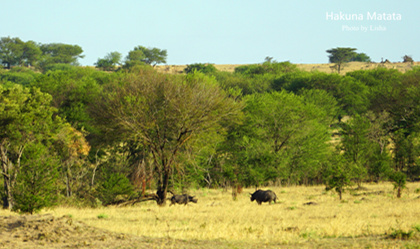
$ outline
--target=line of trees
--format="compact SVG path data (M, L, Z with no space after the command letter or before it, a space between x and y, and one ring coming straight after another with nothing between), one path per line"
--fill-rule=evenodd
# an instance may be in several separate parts
M242 186L262 186L270 184L323 184L341 194L349 186L370 181L391 180L400 196L407 180L416 180L420 173L419 161L420 143L420 68L415 68L405 73L383 68L351 72L344 75L300 71L290 62L277 62L270 59L263 63L238 67L233 73L216 71L210 64L191 65L184 75L158 74L151 65L136 65L110 73L82 67L53 67L46 73L35 73L28 69L15 68L0 71L0 158L3 190L1 194L4 207L23 212L33 212L47 206L63 202L88 205L107 205L144 196L148 190L156 191L154 197L159 205L164 205L168 190L195 187L231 187L235 190Z
M155 48L147 48L143 46L138 46L131 50L128 54L124 62L122 62L122 57L121 53L117 52L111 52L107 54L104 58L99 58L95 64L96 67L102 70L107 71L114 71L118 69L118 66L122 66L122 68L127 69L140 65L150 65L154 67L156 64L166 63L167 51L163 49Z
M5 69L10 69L15 66L36 68L41 71L45 72L55 67L66 67L66 65L79 66L78 59L84 58L83 51L80 46L60 43L41 44L31 40L24 42L20 38L2 37L0 40L0 61L3 65ZM123 66L126 70L137 65L150 65L154 66L157 64L166 63L167 51L163 49L153 48L147 48L143 46L136 46L133 50L129 52L123 63L121 53L117 52L110 52L103 58L99 58L95 64L96 67L105 71L112 71L116 70L118 66Z
M2 37L0 40L0 61L6 69L10 69L13 66L35 67L42 70L47 70L50 66L58 64L63 64L78 65L77 59L84 57L82 48L77 45L73 45L58 43L42 44L31 41L24 42L20 38Z

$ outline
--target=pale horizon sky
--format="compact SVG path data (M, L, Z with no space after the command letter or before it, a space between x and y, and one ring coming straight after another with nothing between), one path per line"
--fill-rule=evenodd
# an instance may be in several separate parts
M420 16L419 12L420 1L416 0L397 1L393 0L347 1L325 0L321 1L309 0L294 1L266 0L261 1L239 0L188 1L154 0L124 0L116 1L104 0L100 1L86 0L18 0L10 1L0 0L2 8L2 23L0 27L0 37L18 37L24 41L32 40L41 43L62 43L82 46L84 58L78 61L83 65L91 65L110 52L119 51L124 57L138 45L166 49L168 53L167 65L181 65L197 63L232 64L261 63L267 55L278 61L289 61L293 63L328 63L327 49L338 47L352 47L370 56L373 61L380 62L382 58L393 62L402 61L403 55L411 55L415 61L420 61ZM386 17L401 17L401 20L378 20L384 13ZM331 20L331 14L339 18L348 16L350 20ZM375 12L377 20L371 20Z

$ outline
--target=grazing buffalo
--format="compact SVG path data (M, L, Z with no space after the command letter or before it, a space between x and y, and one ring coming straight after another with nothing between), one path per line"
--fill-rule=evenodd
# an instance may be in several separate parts
M182 194L184 195L173 195L171 199L171 203L170 206L176 204L183 204L185 205L191 202L197 203L198 200L193 196L190 196L186 194Z
M269 190L263 191L265 190L258 190L251 194L251 202L255 200L260 206L262 202L268 202L270 205L273 200L276 204L277 197L275 193L273 191Z

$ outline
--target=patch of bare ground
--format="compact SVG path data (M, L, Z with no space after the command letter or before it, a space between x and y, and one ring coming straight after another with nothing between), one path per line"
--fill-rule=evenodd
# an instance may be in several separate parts
M85 225L83 222L76 221L68 216L57 218L48 213L44 215L29 215L0 217L0 248L89 248L147 248L141 246L144 239L130 235L115 233Z

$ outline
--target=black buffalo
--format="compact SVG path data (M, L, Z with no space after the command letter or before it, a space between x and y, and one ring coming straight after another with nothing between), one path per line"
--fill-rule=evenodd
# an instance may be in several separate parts
M183 204L185 205L191 202L197 203L198 200L193 196L187 195L188 194L185 194L181 195L173 195L171 199L171 203L170 206L176 204Z
M263 191L265 190L258 190L251 194L251 202L255 200L260 206L262 203L263 202L269 202L270 205L273 200L276 204L277 197L275 193L273 191L269 190Z

